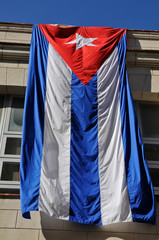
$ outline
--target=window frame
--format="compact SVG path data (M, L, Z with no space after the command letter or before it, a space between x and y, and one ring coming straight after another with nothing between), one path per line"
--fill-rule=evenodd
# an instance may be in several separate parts
M149 145L153 145L154 144L159 145L159 137L143 137L143 133L141 117L141 113L140 104L151 105L158 105L159 107L159 102L147 101L135 101L134 104L135 108L138 121L139 125L142 138L142 141L145 146L145 144ZM158 160L154 160L156 161L149 159L145 159L147 160L148 168L151 169L158 169L159 171L159 157ZM153 186L155 194L155 195L159 195L159 186L157 187L158 186ZM145 147L144 148L145 150Z
M17 95L13 94L7 95L1 94L5 97L4 98L2 113L0 121L0 192L6 189L7 193L9 193L13 191L15 188L15 190L19 190L20 188L20 183L19 181L1 180L2 175L3 163L7 162L10 163L19 163L20 166L20 154L5 154L5 150L7 141L7 138L18 138L22 139L22 131L8 131L10 119L12 107L12 103L14 98L20 98L24 100L25 96L23 95Z

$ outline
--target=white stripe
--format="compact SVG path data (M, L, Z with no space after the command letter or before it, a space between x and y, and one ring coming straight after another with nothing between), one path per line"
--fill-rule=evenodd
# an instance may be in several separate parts
M122 140L121 125L120 113L119 90L119 78L118 55L118 49L116 48L113 52L98 71L98 127L99 161L99 173L100 181L101 203L101 209L102 221L103 225L110 224L115 222L128 221L132 221L132 219L129 202L125 170L124 153Z
M50 215L58 218L67 219L69 218L70 194L70 148L71 114L71 86L72 72L68 66L60 56L49 43L47 74L46 90L45 111L44 134L43 153L42 160L42 164L40 185L39 208L40 211L43 211Z

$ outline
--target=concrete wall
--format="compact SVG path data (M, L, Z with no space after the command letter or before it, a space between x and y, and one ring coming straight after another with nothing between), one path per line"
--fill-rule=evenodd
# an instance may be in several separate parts
M139 223L120 223L104 226L89 226L80 224L72 223L68 221L64 221L55 219L50 217L43 213L35 212L31 212L31 220L26 219L22 218L21 214L20 205L20 200L14 199L0 199L0 239L5 240L45 240L43 239L52 240L74 240L72 239L81 240L113 240L117 239L130 240L155 240L159 239L159 208L157 204L157 221L156 225L152 225Z
M49 239L62 240L62 239L69 240L73 239L80 240L111 240L115 239L132 240L155 240L159 239L159 214L158 201L157 204L157 222L155 226L138 223L122 223L99 227L93 226L87 226L66 221L62 221L51 218L42 213L34 212L31 214L32 218L31 220L27 220L21 217L20 204L20 199L10 199L6 198L0 199L0 240L29 240L40 240ZM159 101L159 32L152 31L138 31L128 30L128 38L127 65L130 85L131 87L134 100ZM29 53L29 47L31 36L31 32L32 26L27 24L20 24L0 23L0 93L7 93L24 94L27 80L28 63Z

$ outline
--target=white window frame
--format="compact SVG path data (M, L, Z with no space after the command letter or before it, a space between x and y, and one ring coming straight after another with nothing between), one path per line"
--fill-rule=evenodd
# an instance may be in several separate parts
M4 162L17 163L21 164L20 163L20 155L5 154L5 149L6 145L7 137L12 138L22 138L22 132L16 131L8 131L10 116L11 115L12 103L14 97L24 98L24 95L5 95L4 103L2 113L0 124L0 133L1 131L0 138L0 177L1 177L3 165ZM18 181L12 181L0 180L0 189L12 190L15 189L15 190L20 189L20 182Z

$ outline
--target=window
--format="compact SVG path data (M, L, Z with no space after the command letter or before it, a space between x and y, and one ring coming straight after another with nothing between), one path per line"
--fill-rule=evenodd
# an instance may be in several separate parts
M143 141L144 145L146 159L147 159L150 172L156 196L157 195L159 195L159 177L158 179L159 173L159 103L142 102L138 102L136 103L135 103L138 119L140 126Z
M20 161L21 143L22 131L23 113L24 97L22 96L15 96L9 95L3 96L5 95L0 95L0 127L1 131L0 138L0 192L3 193L19 193L19 169Z
M21 146L22 128L23 116L24 96L4 95L0 95L0 193L19 193L19 170L20 160ZM145 150L145 155L148 162L149 167L152 180L154 186L155 194L159 195L159 138L159 104L147 102L136 102L135 105L141 132Z

